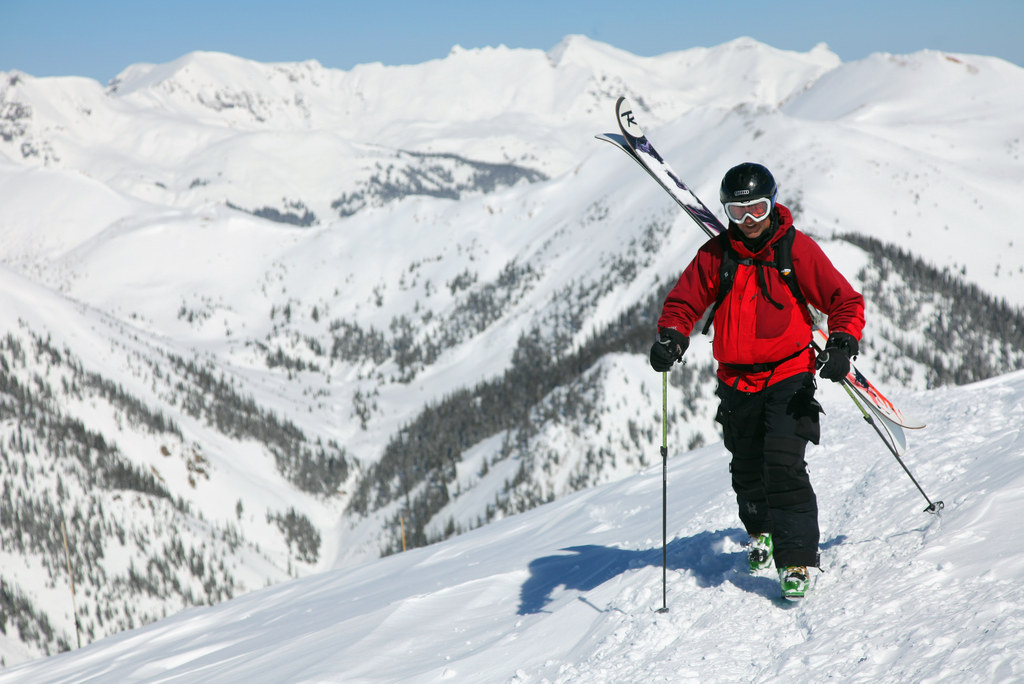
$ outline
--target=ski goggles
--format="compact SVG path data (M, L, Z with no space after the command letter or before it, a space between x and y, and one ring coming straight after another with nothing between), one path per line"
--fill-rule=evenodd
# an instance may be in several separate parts
M741 202L727 202L723 204L726 212L730 220L736 223L742 223L748 215L755 221L760 221L765 219L770 213L772 206L772 202L770 198L765 197Z

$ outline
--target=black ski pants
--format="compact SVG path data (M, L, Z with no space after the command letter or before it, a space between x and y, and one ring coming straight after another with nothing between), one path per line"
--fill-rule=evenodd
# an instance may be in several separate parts
M716 392L721 401L717 419L722 425L725 446L732 456L730 467L733 488L736 494L740 519L751 536L767 532L773 534L775 567L801 566L817 566L819 537L817 501L806 469L805 452L807 441L818 443L820 435L819 416L823 409L814 398L815 386L813 374L805 373L778 382L754 393L742 392L720 381Z

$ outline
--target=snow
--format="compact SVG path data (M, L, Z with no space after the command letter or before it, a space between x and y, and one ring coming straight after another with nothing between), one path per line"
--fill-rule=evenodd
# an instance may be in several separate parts
M1019 127L1024 71L997 59L926 51L843 64L824 45L796 54L744 39L644 59L577 35L550 50L454 49L447 59L399 67L368 64L343 73L312 62L267 65L216 53L195 52L165 65L132 65L107 89L86 79L40 79L13 73L0 80L1 199L0 323L15 336L31 330L182 425L182 440L164 440L123 426L112 406L94 399L61 405L192 506L195 516L148 510L140 497L102 504L159 545L179 537L216 550L226 526L243 536L240 548L225 554L241 596L0 673L6 681L692 681L703 680L1008 681L1024 677L1023 553L1013 533L1024 510L1021 373L970 386L923 392L882 388L929 427L909 434L908 464L929 493L948 506L937 518L842 392L824 386L825 442L810 457L822 510L824 570L805 604L780 606L775 579L738 573L743 540L728 487L727 459L714 433L711 389L686 407L693 421L670 424L669 614L654 614L661 601L660 457L650 438L630 442L630 422L659 435L660 384L641 355L610 354L585 372L600 385L595 422L546 425L530 446L561 459L539 486L561 497L588 447L616 445L592 488L424 549L372 561L389 539L391 507L360 520L346 515L347 493L329 499L300 492L282 478L264 444L232 438L176 411L174 392L155 379L170 355L203 361L256 402L318 438L338 440L360 469L373 465L392 436L427 404L505 372L520 334L536 326L578 344L681 269L703 238L652 182L593 134L613 130L612 104L621 93L644 105L644 124L664 155L702 198L713 199L723 170L742 159L761 159L777 172L782 202L800 204L799 225L820 237L825 251L850 278L870 261L865 253L831 236L852 231L897 244L1020 306L1024 243L1011 220L1024 176ZM449 347L408 382L396 382L396 364L325 363L303 345L306 338L324 340L334 319L385 332L404 315L422 336L453 325L466 296L494 282L509 264L531 264L536 279L510 293L499 318ZM379 202L342 218L331 204L389 169L395 174L434 152L543 171L550 179L446 198L418 196ZM455 483L464 490L430 524L471 526L519 468L518 459L494 460L508 434L499 432L463 452ZM66 584L49 582L39 557L3 554L3 580L30 597L63 636L75 634ZM324 540L317 563L299 564L266 516L291 508L311 518ZM562 292L599 292L577 330L563 330ZM314 371L269 370L256 344L325 364ZM298 201L319 219L304 229L245 213L267 207L287 212ZM0 650L7 665L38 657L9 623ZM104 560L113 573L131 565L132 546L111 545ZM687 356L694 367L711 358L707 339L695 339ZM159 616L184 606L175 595L142 607ZM366 427L354 415L357 392L373 405ZM198 451L210 465L193 485L188 465ZM468 169L447 157L436 163L457 178ZM27 370L58 386L61 374L30 365ZM464 292L451 285L464 272L477 280ZM687 453L682 446L696 435L709 446ZM0 426L4 441L18 428L13 419ZM618 258L632 278L618 283ZM869 334L888 324L869 318ZM34 488L54 488L53 473Z
M929 428L915 433L907 464L931 496L946 501L941 515L926 514L919 493L848 402L828 400L824 445L812 449L809 461L821 508L823 566L807 599L798 604L781 603L773 574L750 576L743 569L743 541L728 483L727 456L720 442L685 454L673 448L668 464L668 614L654 612L661 607L661 463L614 483L596 487L438 544L257 591L214 607L188 610L147 627L117 635L79 650L6 670L0 682L186 681L327 682L809 681L1012 681L1024 676L1024 551L1013 533L1024 510L1024 371L971 386L896 396L897 401L930 420Z

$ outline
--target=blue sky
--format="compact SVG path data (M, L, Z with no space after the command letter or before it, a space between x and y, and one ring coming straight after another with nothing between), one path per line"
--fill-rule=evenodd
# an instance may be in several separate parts
M576 1L570 2L523 0L512 2L445 0L427 1L357 0L228 1L164 0L10 0L0 13L0 71L19 70L35 76L80 75L105 83L129 65L140 62L165 63L194 50L221 51L264 62L316 60L329 67L348 69L359 63L409 64L444 57L455 43L467 48L498 45L549 50L567 34L582 34L640 55L652 55L699 46L711 46L746 35L778 48L805 51L823 41L845 61L858 60L874 52L907 53L926 48L996 56L1024 66L1024 0L810 0L778 1L722 0Z

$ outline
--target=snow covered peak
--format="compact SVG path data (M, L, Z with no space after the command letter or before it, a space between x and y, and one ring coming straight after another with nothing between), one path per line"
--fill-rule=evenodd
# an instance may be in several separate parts
M610 62L615 62L631 64L641 59L635 55L602 42L594 40L584 35L574 34L565 37L555 46L545 53L554 68L570 64L588 65L592 68L606 68Z
M822 41L814 45L810 51L811 54L831 55L835 54L826 42Z
M296 84L321 75L325 68L316 60L282 63L262 63L220 52L194 51L170 62L159 64L142 63L129 66L111 81L108 87L109 92L123 97L141 90L161 88L167 91L183 90L196 91L213 86L258 89L266 86L267 81L278 77Z
M698 69L702 77L716 80L716 87L731 93L730 84L737 84L741 89L735 93L738 97L744 92L766 95L771 91L781 95L791 90L801 81L807 84L841 64L839 57L827 49L818 48L806 53L779 49L765 44L748 37L741 37L711 48L694 51L693 68Z
M228 54L216 52L194 51L170 62L159 64L137 64L128 67L112 80L108 87L110 93L122 97L129 96L136 92L148 90L162 90L166 92L185 91L196 92L212 86L221 87L241 87L265 79L267 66Z
M576 34L565 36L555 47L547 51L547 55L552 64L557 67L563 56L576 45L588 39L584 36Z
M1024 70L1003 60L973 55L959 55L930 50L924 50L908 55L876 53L862 60L837 66L786 106L787 114L810 119L824 120L851 117L864 121L906 124L943 120L959 116L1003 116L1021 106L1020 92L1024 92Z
M315 60L292 63L262 63L222 53L196 51L164 64L139 64L128 67L110 82L106 92L124 101L211 122L217 120L232 126L301 126L309 119L309 97L331 85L331 73Z

